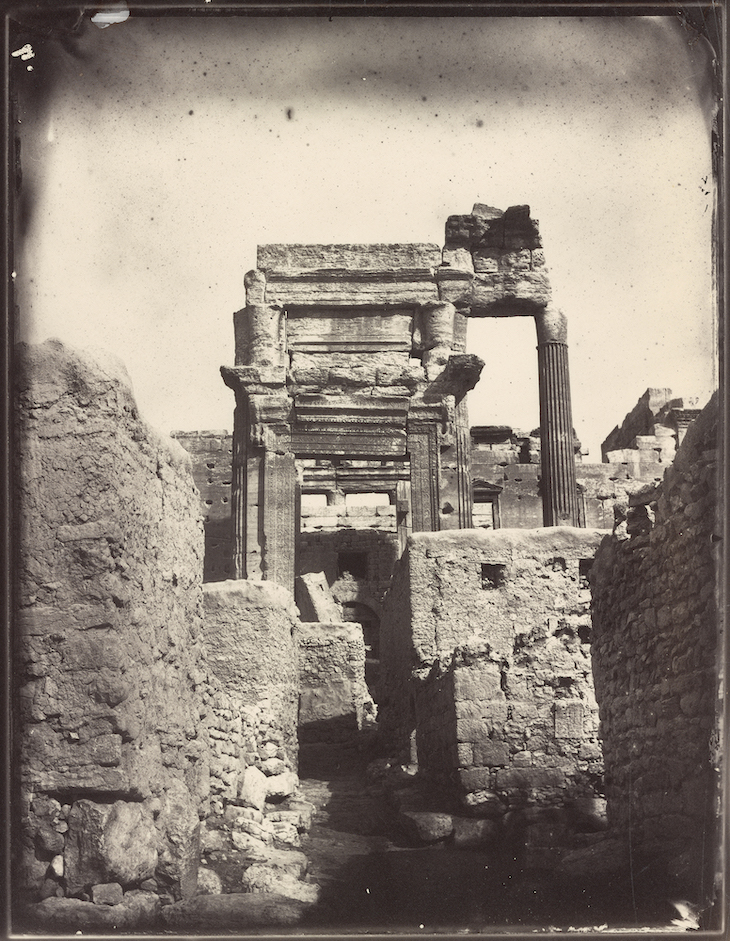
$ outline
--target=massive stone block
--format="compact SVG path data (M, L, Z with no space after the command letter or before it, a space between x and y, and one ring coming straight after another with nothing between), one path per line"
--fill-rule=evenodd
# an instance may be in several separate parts
M201 685L205 678L201 632L202 531L198 498L190 473L188 456L179 445L153 431L139 417L126 373L115 358L76 353L55 341L19 349L16 394L19 540L17 610L14 633L14 670L21 816L19 890L38 885L35 873L59 847L40 836L48 816L31 810L45 794L59 800L60 814L54 833L77 832L75 821L81 802L90 800L105 811L114 806L117 823L140 807L139 801L155 799L174 780L187 791L197 814L207 799L207 731L201 720ZM102 877L103 882L126 880L131 874L114 864L115 878Z

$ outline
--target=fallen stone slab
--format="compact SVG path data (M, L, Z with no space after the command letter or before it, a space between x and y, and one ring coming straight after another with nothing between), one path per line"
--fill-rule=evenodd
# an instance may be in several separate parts
M399 822L408 836L416 841L426 843L432 843L446 838L454 832L454 823L451 815L446 813L403 810L398 815Z
M160 911L160 898L156 895L138 890L134 890L125 894L121 903L116 905L97 904L73 898L48 898L38 904L27 906L20 914L20 921L25 929L47 929L57 934L59 930L71 932L99 929L122 931L135 931L154 927Z
M319 900L320 890L319 886L313 883L304 883L292 874L277 868L261 863L250 866L244 873L242 879L242 886L247 893L275 893L294 899L313 904Z
M211 932L222 929L236 929L294 926L300 923L309 907L308 903L278 894L252 893L236 893L232 894L200 896L162 908L161 917L165 927L172 929L196 930L201 929Z
M475 848L489 845L497 841L501 832L500 822L490 819L453 817L454 833L454 845L458 848Z
M627 844L620 840L612 838L608 838L587 847L580 848L569 853L563 858L556 870L557 875L562 879L578 879L582 878L601 879L628 871L630 862Z

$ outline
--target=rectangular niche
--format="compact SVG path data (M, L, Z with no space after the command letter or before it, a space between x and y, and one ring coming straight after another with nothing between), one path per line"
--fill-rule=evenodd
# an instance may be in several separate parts
M481 563L481 587L485 590L494 590L503 586L505 582L505 577L506 564L500 563Z

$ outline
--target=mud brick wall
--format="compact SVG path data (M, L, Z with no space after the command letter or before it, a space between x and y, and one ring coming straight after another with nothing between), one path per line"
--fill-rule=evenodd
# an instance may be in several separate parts
M298 613L290 593L271 582L238 580L205 584L204 589L204 632L208 667L214 687L209 691L212 714L211 738L214 750L211 789L224 800L236 797L246 765L259 765L268 758L278 758L286 767L277 766L277 771L296 770L298 749L297 736L298 687L299 680Z
M197 869L198 814L205 811L208 794L208 741L201 696L205 678L201 611L203 538L198 498L189 469L189 458L180 446L150 429L138 415L126 372L116 359L84 356L52 340L38 346L21 346L18 353L17 432L19 539L14 656L17 792L21 796L13 817L22 821L17 845L16 888L25 895L88 894L94 884L118 882L125 890L153 878L159 890L178 895L194 891Z
M365 648L361 626L354 623L303 623L299 631L300 663L299 738L302 766L310 768L336 765L346 751L356 748L358 731L362 728L365 713L372 704L365 681Z
M542 788L565 797L592 793L602 773L601 751L597 738L597 712L591 674L589 592L586 575L596 548L605 534L594 530L558 528L531 531L507 530L412 535L389 594L381 631L382 657L382 724L392 746L402 756L415 726L418 761L438 774L443 770L464 795L486 789L499 791L508 803L520 804ZM412 615L411 629L406 615L409 607Z
M171 434L191 455L193 477L200 494L205 536L205 550L203 576L204 582L225 580L232 576L231 482L232 464L232 436L224 431L178 432Z
M613 828L626 835L637 855L662 856L682 871L711 879L716 838L718 732L716 716L718 622L716 596L717 537L719 522L717 503L717 401L713 399L690 428L659 490L634 496L625 526L601 545L593 570L593 662L605 757L609 820Z

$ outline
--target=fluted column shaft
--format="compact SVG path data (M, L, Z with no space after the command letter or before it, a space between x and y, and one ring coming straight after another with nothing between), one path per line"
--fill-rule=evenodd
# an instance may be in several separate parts
M545 526L578 526L578 507L573 438L573 426L568 365L567 328L565 317L558 311L547 309L536 316L541 440L541 460L543 503L543 520Z
M247 476L246 445L248 433L247 410L247 403L238 401L237 397L234 419L232 470L231 505L233 533L232 557L233 579L245 579L247 574L246 567L246 492Z

